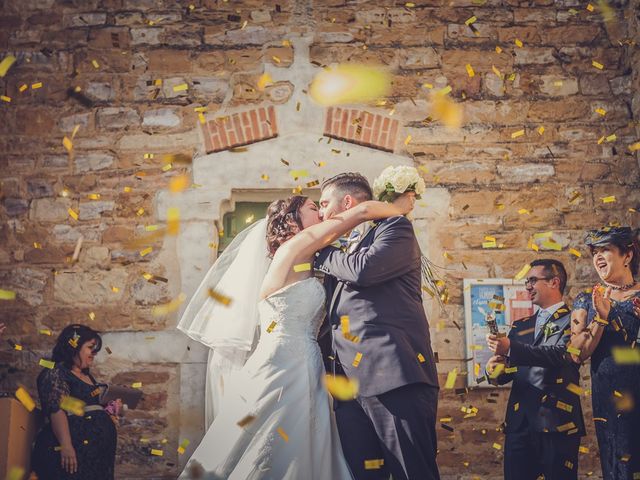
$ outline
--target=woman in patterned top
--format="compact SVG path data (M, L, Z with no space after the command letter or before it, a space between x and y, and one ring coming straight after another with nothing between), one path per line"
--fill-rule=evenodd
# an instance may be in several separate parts
M631 360L640 356L637 343L640 326L640 282L635 281L640 261L640 251L636 232L627 227L609 227L588 232L585 241L593 255L593 264L602 282L593 287L592 293L580 293L574 302L572 316L572 338L568 350L574 361L582 363L590 357L593 413L604 480L623 480L640 478L640 389L640 363Z
M56 365L51 369L45 368L37 378L38 391L42 410L47 422L45 426L39 433L34 447L33 458L34 470L40 480L67 480L73 479L113 480L117 436L115 419L100 406L100 397L107 385L97 383L89 370L102 344L100 335L87 326L75 324L63 329L53 350L52 359ZM120 406L119 402L116 406L116 414Z

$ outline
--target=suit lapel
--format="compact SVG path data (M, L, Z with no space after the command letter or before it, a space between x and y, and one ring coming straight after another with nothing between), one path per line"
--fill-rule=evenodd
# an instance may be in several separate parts
M552 333L555 334L560 331L560 325L556 322L561 318L568 314L570 311L566 305L567 304L563 304L549 318L542 327L540 331L534 340L534 345L538 345L542 341L546 341L544 333L545 329L550 325L557 327L557 329Z

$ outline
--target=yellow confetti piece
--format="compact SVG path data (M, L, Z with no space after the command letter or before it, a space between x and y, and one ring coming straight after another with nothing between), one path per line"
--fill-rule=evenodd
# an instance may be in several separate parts
M512 139L514 139L524 135L525 134L525 130L523 129L512 133L511 136Z
M518 214L523 215L529 215L531 213L528 209L522 208L518 210Z
M14 300L16 297L16 292L2 289L0 289L0 300Z
M93 312L89 312L88 316L90 320L94 321L96 317L95 313Z
M329 393L335 398L341 401L346 401L354 399L357 395L359 390L359 384L358 380L354 378L352 379L339 375L325 375L324 382Z
M142 216L145 212L144 208L140 207L142 208L139 208L136 212L137 216Z
M519 402L516 402L513 407L514 409L514 411L518 411L519 409Z
M52 331L48 329L39 329L39 333L43 335L52 336Z
M589 448L584 446L580 446L579 448L579 452L584 454L589 453Z
M579 396L583 394L584 393L584 389L577 385L573 383L569 383L566 388L569 391L574 394Z
M139 252L140 256L143 257L152 252L153 250L153 248L151 247L147 247Z
M309 174L308 170L304 169L299 169L301 170L292 170L288 173L292 178L297 179L304 178L309 176Z
M515 45L520 48L524 47L523 46L523 42L520 40L516 38L514 41Z
M32 83L31 88L35 90L36 89L42 88L43 84L42 82L37 82L33 84Z
M6 480L23 480L25 477L25 472L24 468L16 466L12 466L9 470L5 479Z
M447 377L445 384L444 389L453 389L455 384L456 379L458 374L458 370L457 367L449 371Z
M530 270L531 268L530 264L525 264L522 269L518 272L514 278L517 281L523 279Z
M501 450L502 448L503 447L499 444L494 442L492 446L493 448L497 450Z
M499 69L493 65L492 66L492 70L496 76L497 76L501 79L502 79L502 75Z
M318 104L328 106L346 103L362 103L386 97L391 88L391 76L385 71L376 67L366 65L348 64L343 64L323 69L315 76L309 88L309 95Z
M497 46L495 48L496 53L500 54L503 51L501 47Z
M0 95L0 100L1 100L5 102L10 103L12 98L5 95Z
M417 357L420 363L425 363L426 361L425 357L420 353L419 354L418 352Z
M282 428L283 427L278 427L277 430L278 434L282 437L285 442L289 442L289 438Z
M119 288L115 286L111 286L111 288L112 292L117 293L118 293L120 289Z
M261 180L266 181L268 181L270 177L266 174L262 174L261 176Z
M294 272L296 272L297 273L305 271L310 271L311 269L311 263L301 263L303 264L298 264L293 266Z
M75 220L77 221L79 217L78 214L73 209L69 208L68 211L69 216L70 216Z
M73 142L68 137L64 136L63 139L62 143L66 150L70 152L73 148Z
M595 111L597 113L601 115L601 116L605 116L607 112L602 108L596 108Z
M572 412L573 408L573 406L559 400L558 400L556 404L556 407L560 409L568 412Z
M504 370L505 373L508 374L517 372L518 368L519 367L506 367Z
M266 329L267 333L272 333L276 326L277 326L277 322L276 321L272 321Z
M173 87L173 91L175 92L184 91L188 90L188 84L184 83L183 84L177 85Z
M594 11L594 7L591 3L587 4L586 9L587 10L590 12L593 12Z
M173 177L170 181L169 186L169 190L173 193L178 193L184 191L189 185L189 175L178 175L180 176Z
M174 235L172 236L178 235L180 228L180 213L179 208L175 207L171 207L167 209L167 229L166 231L168 235Z
M364 460L365 471L366 470L376 470L381 468L384 464L384 459L375 459L371 460Z
M55 362L44 359L40 359L39 361L39 365L45 368L52 369L55 367Z
M222 305L228 306L231 304L232 300L231 298L218 292L217 292L211 288L209 288L208 293L209 296L219 303L224 304Z
M602 144L604 142L605 138L605 136L603 136L599 138L597 142L598 145Z
M93 59L91 63L92 63L92 64L95 69L99 69L100 67L100 65L97 60Z
M260 91L264 91L267 86L273 84L273 80L270 74L268 73L263 73L259 78L257 84L257 89Z
M152 159L154 158L154 154L152 153L145 153L144 155L144 159Z
M601 201L604 203L611 203L616 202L616 196L614 195L611 196L601 197Z
M134 388L141 388L142 386L142 382L135 382L131 384L131 387Z
M592 62L592 66L598 69L602 70L604 67L604 65L594 60Z
M61 398L60 407L63 410L74 415L81 416L85 414L84 410L86 403L80 399L70 396L64 396Z
M412 138L412 137L413 136L409 135L405 138L404 143L404 145L408 145L410 142Z
M453 88L449 85L446 86L435 93L438 95L439 95L443 96L448 94L451 93L452 89Z
M206 123L206 119L204 114L201 112L199 112L198 115L199 122L203 125Z
M627 347L612 347L612 354L614 362L621 365L640 364L640 347L633 348Z
M27 90L28 89L28 85L26 84L22 84L19 88L19 92L21 92L21 93Z
M471 65L470 64L466 64L465 67L469 77L471 77L471 78L475 76L475 73Z
M33 411L36 406L35 402L27 390L23 387L20 387L16 390L15 395L16 397L29 412Z
M98 193L90 193L92 194L88 194L87 197L88 198L92 200L99 200L101 197L102 196Z
M469 26L477 21L477 17L476 16L472 16L465 21L465 25Z
M605 137L606 141L609 142L615 141L617 139L617 135L616 134L612 134L610 135Z
M124 186L126 187L123 187L123 192L128 193L130 193L132 190L132 188L128 186Z
M360 352L357 352L352 364L353 367L358 367L359 364L363 356L364 355Z
M576 356L579 356L581 352L580 349L574 348L576 347L567 346L566 350L567 352Z
M160 169L165 172L168 171L172 169L172 164L168 163L170 164L162 165L164 166Z
M7 73L8 71L15 62L16 61L16 57L12 55L7 55L0 63L0 78L4 77Z
M570 248L568 252L578 258L579 258L583 255L579 251L573 248Z
M429 83L424 83L422 86L425 88L429 89L433 89L433 84Z
M15 344L14 347L15 350L18 351L22 351L23 349L22 345L18 344Z
M163 456L164 454L163 450L157 449L151 449L150 451L151 455L158 456Z

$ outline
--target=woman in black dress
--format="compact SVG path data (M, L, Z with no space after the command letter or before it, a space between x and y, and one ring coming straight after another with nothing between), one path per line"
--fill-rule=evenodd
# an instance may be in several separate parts
M101 348L102 342L98 333L86 326L75 324L67 327L62 331L53 350L52 361L56 363L52 369L44 368L37 378L38 391L42 410L47 422L38 435L34 446L33 459L34 470L40 480L113 480L117 435L115 421L102 407L99 400L106 385L97 383L89 371L95 356Z
M582 362L591 357L591 382L593 413L603 475L604 480L631 480L640 477L640 363L629 361L629 357L640 355L640 351L630 348L640 348L636 343L640 327L640 283L635 281L640 261L640 251L636 232L626 226L589 231L585 241L593 256L593 264L601 280L600 284L594 286L592 294L582 293L575 299L572 316L572 337L569 350L574 361Z

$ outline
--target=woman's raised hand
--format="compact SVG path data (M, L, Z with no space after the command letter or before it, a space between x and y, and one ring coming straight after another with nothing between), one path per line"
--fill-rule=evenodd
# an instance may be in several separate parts
M610 297L612 289L609 287L602 293L600 286L594 286L592 293L593 306L597 313L599 317L603 320L607 320L608 318L611 307L611 302Z

